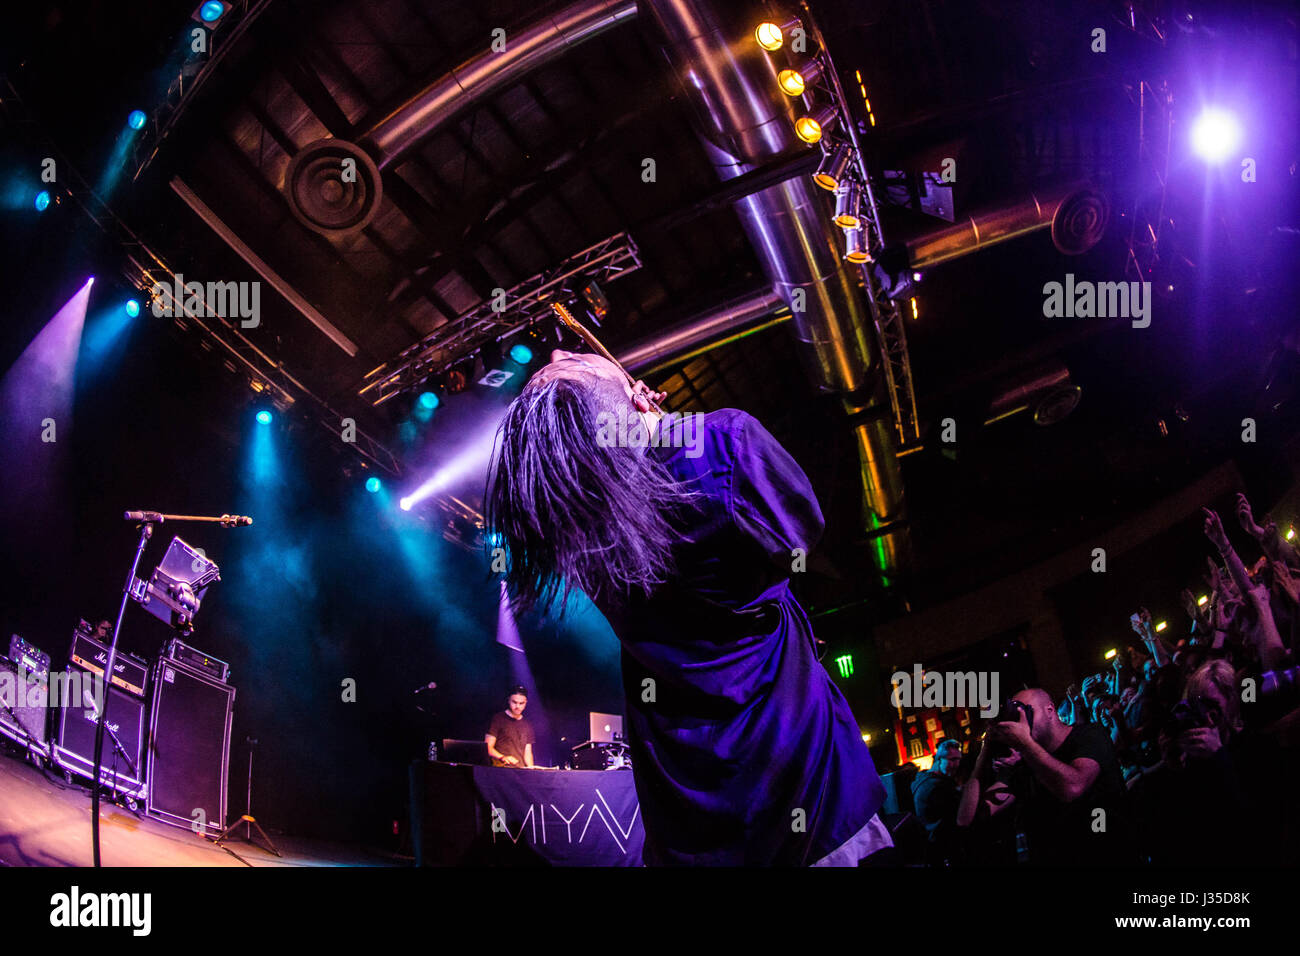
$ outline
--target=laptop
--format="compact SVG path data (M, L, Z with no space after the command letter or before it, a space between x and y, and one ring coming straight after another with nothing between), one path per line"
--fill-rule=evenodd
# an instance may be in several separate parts
M589 712L589 740L593 742L623 742L625 739L623 731L623 718L619 715Z

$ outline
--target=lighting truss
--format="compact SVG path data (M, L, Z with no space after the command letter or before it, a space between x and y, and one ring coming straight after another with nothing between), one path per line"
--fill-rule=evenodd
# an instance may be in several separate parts
M337 411L242 334L238 327L216 313L200 294L201 310L188 309L184 302L175 303L184 313L172 319L179 328L200 334L202 348L223 357L228 368L246 374L253 390L268 392L281 409L295 407L309 415L368 464L397 479L402 476L398 458L382 444L356 426L354 442L342 442L343 420L346 416ZM135 287L147 292L157 283L168 289L174 286L176 271L104 203L64 155L59 153L61 169L65 170L64 190L85 213L125 254L124 277ZM57 153L52 144L46 144L52 153Z
M850 110L828 47L806 1L802 0L803 20L809 27L825 66L822 75L825 91L832 96L839 116L840 131L849 137L862 189L859 210L869 259L858 266L861 275L881 352L888 395L899 443L896 454L905 454L920 442L919 422L904 323L904 310L898 301L886 295L872 267L885 243L873 185L865 164Z
M498 299L489 299L439 326L391 360L367 373L357 394L370 397L374 405L378 406L399 395L417 388L491 342L501 340L537 322L553 320L550 302L567 292L569 282L576 277L605 284L641 267L637 246L628 234L620 232L593 245L570 257L554 268L524 280L505 292L505 307L498 311L493 306Z
M1130 99L1136 99L1139 116L1138 159L1146 188L1141 187L1133 202L1130 231L1127 238L1126 279L1133 281L1148 281L1160 259L1160 240L1167 220L1166 201L1169 161L1172 139L1172 110L1169 90L1163 81L1156 85L1140 79L1136 90L1129 88Z
M145 127L132 143L133 182L137 180L157 155L164 141L172 131L185 109L215 70L228 51L234 49L238 40L271 5L272 0L225 0L230 8L224 15L219 25L221 43L216 42L218 31L209 30L209 49L204 60L187 59L169 84L161 102L154 108ZM197 26L206 26L192 20L187 22L184 33L188 45L189 31Z

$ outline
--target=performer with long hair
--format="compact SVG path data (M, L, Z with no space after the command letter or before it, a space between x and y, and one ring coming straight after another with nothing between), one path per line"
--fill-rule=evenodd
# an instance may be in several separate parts
M629 742L646 835L644 857L648 864L780 865L854 865L892 843L877 815L884 792L849 706L818 661L810 622L788 587L792 567L819 539L825 526L815 494L801 468L755 418L732 408L691 416L662 415L655 395L608 357L557 351L512 403L501 426L486 498L487 523L505 544L507 587L517 611L559 603L562 615L573 589L581 589L605 615L621 643Z

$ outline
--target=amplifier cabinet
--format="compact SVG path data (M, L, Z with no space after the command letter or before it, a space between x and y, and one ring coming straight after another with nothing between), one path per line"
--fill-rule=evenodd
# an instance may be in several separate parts
M105 706L107 717L103 746L100 782L134 797L144 797L146 768L144 757L145 702L115 687L109 687ZM57 741L52 748L52 761L66 771L91 779L94 765L94 749L97 721L94 710L71 694L65 694L68 699L59 701ZM85 685L87 672L69 666L65 674L66 686ZM121 758L108 731L114 732L130 759L131 765Z
M0 734L12 740L32 753L45 759L49 759L48 726L49 694L48 673L33 671L25 665L0 656Z
M102 675L106 666L109 650L108 646L79 631L74 634L69 654L69 658L73 664L98 675ZM119 650L115 656L113 683L139 697L145 697L148 669L145 661Z
M218 835L225 827L231 728L235 689L208 674L164 658L155 664L148 756L148 793L145 812L157 820L207 835Z

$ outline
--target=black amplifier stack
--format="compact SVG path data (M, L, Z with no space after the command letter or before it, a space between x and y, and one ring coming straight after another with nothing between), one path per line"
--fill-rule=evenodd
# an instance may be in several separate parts
M229 666L173 638L155 665L149 738L147 813L161 821L207 835L217 835L225 829L231 727L235 689L227 683Z
M146 814L161 821L208 835L223 831L226 813L231 724L235 694L227 664L173 638L153 664L118 651L108 693L100 782L124 796L144 799ZM68 774L90 779L93 773L96 725L105 690L103 678L109 648L95 637L84 620L73 635L66 672L50 675L50 657L17 636L11 640L9 658L0 658L0 734L20 745L36 758L48 760Z
M0 734L15 742L36 758L49 759L48 723L50 656L27 642L17 635L13 635L10 642L8 658L0 658Z

